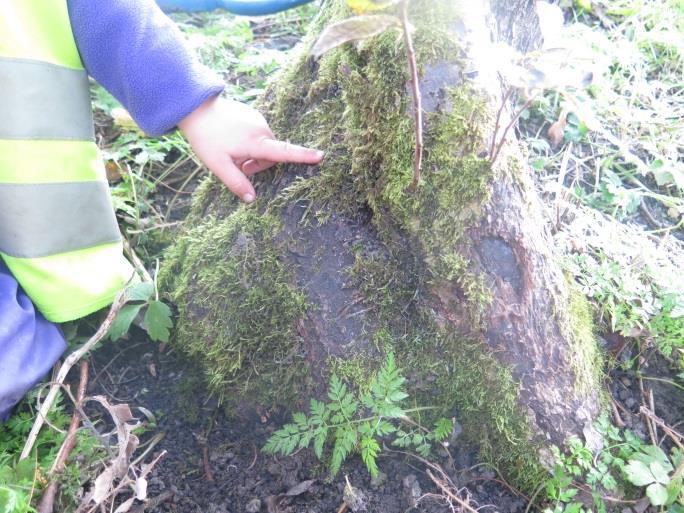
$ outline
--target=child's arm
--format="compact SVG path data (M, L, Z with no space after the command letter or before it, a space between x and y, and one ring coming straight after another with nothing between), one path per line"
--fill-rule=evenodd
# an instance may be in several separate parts
M317 163L322 159L322 153L276 141L262 116L248 106L215 98L224 88L221 79L197 61L192 51L188 49L178 28L163 14L152 0L67 0L72 29L83 62L89 74L122 103L143 130L150 135L160 135L178 126L183 130L200 159L235 193L248 202L254 198L254 190L246 176L262 170L279 161Z

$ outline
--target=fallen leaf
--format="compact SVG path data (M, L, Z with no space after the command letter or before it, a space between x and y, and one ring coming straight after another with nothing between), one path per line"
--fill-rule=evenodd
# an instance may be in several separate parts
M344 20L329 26L325 29L311 50L311 54L317 58L332 49L348 42L372 37L381 33L390 27L399 25L400 21L397 17L386 15L363 15Z
M115 513L126 513L129 511L135 500L135 499L136 498L132 497L121 503L114 512Z
M297 496L305 493L309 491L312 486L315 482L315 480L307 480L303 481L289 489L284 495L292 497L293 496Z
M560 145L564 138L565 129L567 124L566 113L563 113L563 116L560 118L550 126L547 132L547 136L552 147L555 148Z
M136 479L135 486L135 498L143 502L147 497L147 481L144 477L140 477Z

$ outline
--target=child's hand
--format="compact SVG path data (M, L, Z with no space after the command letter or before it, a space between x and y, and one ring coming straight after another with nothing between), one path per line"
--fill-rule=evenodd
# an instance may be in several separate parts
M244 104L215 97L207 101L181 121L178 125L185 135L199 159L234 193L245 202L252 202L255 198L255 190L247 177L264 170L279 162L317 164L323 159L323 152L276 140L266 121L258 111Z

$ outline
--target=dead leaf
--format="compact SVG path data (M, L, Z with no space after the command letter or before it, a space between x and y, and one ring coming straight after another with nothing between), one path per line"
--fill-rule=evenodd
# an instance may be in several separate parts
M303 494L309 491L312 486L315 482L315 480L307 480L303 481L289 489L284 495L289 497L296 496Z
M135 483L135 498L141 501L146 500L147 496L147 480L143 477L139 477Z
M553 148L557 147L563 141L564 137L564 133L567 123L567 111L563 110L560 115L557 121L552 124L549 128L547 132L547 136Z
M95 479L92 495L92 500L97 504L102 503L108 496L113 487L114 477L114 471L112 466L109 466Z
M344 20L329 26L325 29L313 47L311 53L316 59L328 51L345 43L352 41L369 38L379 34L391 27L400 25L401 23L397 17L388 15L363 15Z
M129 511L135 500L135 498L131 497L118 506L114 513L126 513Z
M106 177L109 183L114 183L119 182L122 178L121 169L117 163L113 161L107 161L105 164Z
M95 396L89 399L100 403L109 413L116 427L117 437L118 453L107 468L96 478L93 491L92 499L97 505L103 502L109 495L114 486L114 481L122 478L128 474L130 457L139 445L139 439L131 432L139 426L139 422L130 423L134 418L128 404L111 405L105 396Z

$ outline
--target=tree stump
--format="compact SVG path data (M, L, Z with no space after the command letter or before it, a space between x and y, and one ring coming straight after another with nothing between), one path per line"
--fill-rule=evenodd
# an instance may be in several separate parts
M322 390L332 372L360 388L391 350L408 378L415 405L437 405L436 413L456 418L464 428L463 440L478 444L482 455L522 487L534 487L539 481L549 446L578 435L595 444L591 424L599 412L601 363L587 302L560 270L529 170L512 133L493 166L488 155L503 88L482 51L490 33L524 50L539 40L533 1L496 1L491 4L445 0L412 0L411 11L424 112L425 152L423 177L416 193L408 190L413 175L414 135L411 94L404 45L398 31L390 31L358 44L346 44L315 60L307 53L324 27L352 15L343 0L325 1L297 57L270 86L261 106L278 136L326 150L326 160L318 167L284 166L257 179L257 204L240 206L216 180L209 179L197 190L186 230L169 252L160 281L178 307L176 345L202 361L210 386L231 402L300 408Z

